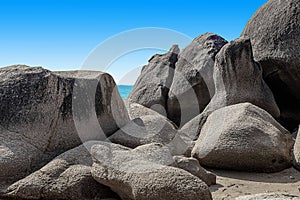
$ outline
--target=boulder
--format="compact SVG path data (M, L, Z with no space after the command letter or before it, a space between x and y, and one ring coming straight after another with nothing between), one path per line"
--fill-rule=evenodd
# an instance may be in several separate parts
M157 111L151 110L151 109L144 106L136 103L131 103L133 104L128 105L128 112L131 119L133 119L148 115L157 115L167 117L163 115L160 115L162 114L155 112Z
M298 130L298 134L297 134L293 150L293 162L294 166L296 169L300 170L300 127Z
M108 186L119 195L122 199L141 200L146 200L189 199L212 199L207 185L197 177L183 170L166 165L172 164L174 160L167 147L165 147L160 144L150 144L141 146L133 150L121 150L108 144L109 145L94 145L92 148L92 154L94 162L92 169L92 174L97 181Z
M177 56L179 52L179 49L177 45L174 45L167 53L162 55L158 54L154 55L149 61L148 65L144 66L139 77L134 85L133 89L128 98L130 103L137 103L156 111L162 115L166 116L166 109L168 92L171 85L174 73L175 64L177 61Z
M209 167L242 171L273 172L280 171L291 166L291 152L293 141L290 133L285 129L268 113L262 109L250 103L242 103L222 108L213 112L208 118L202 129L199 137L192 152L192 156L198 159L201 165Z
M197 37L186 47L179 53L177 62L175 66L175 71L173 81L170 89L167 103L168 117L179 126L184 124L191 119L201 113L201 112L209 102L211 98L214 94L213 71L214 62L215 56L221 48L223 46L228 42L218 35L211 33L207 33Z
M141 145L153 143L160 143L168 147L172 155L188 155L191 147L191 141L182 135L178 134L177 127L174 123L167 118L150 109L135 103L131 105L138 110L143 112L135 112L140 114L142 113L147 114L134 119L129 123L125 126L120 129L115 133L108 138L108 140L114 143L120 144L127 147L135 148Z
M192 119L188 122L182 127L178 130L179 134L180 135L185 138L186 138L186 141L192 141L197 140L198 137L200 133L202 127L206 121L207 117L209 116L210 112L202 112L202 113Z
M216 184L216 175L206 170L202 167L200 165L197 159L193 158L190 158L182 156L174 156L173 158L175 161L175 166L186 171L187 171L196 176L206 183L209 186Z
M300 198L299 196L283 193L261 193L259 194L249 195L238 197L237 196L236 200L300 200Z
M44 159L48 160L69 149L76 147L84 141L92 139L102 139L118 130L122 126L126 124L129 120L128 114L116 88L113 78L106 73L91 71L52 72L40 67L31 67L18 65L2 68L0 70L0 124L3 128L0 131L0 137L10 139L1 140L1 150L6 153L0 155L0 166L13 166L10 171L4 170L0 170L0 177L5 178L19 177L19 175L28 174L34 170ZM16 144L20 144L23 148L17 149Z
M146 144L153 143L157 142L165 145L170 143L173 139L177 133L176 126L170 121L161 115L157 114L158 115L147 115L139 117L134 119L111 136L108 138L111 142L120 144L127 147L134 148L141 145Z
M281 111L281 119L284 126L291 130L296 127L297 127L300 122L300 48L300 23L300 2L297 0L269 0L255 13L247 24L241 36L250 37L253 47L253 52L255 60L259 62L263 68L265 80L273 92L277 103Z
M240 38L229 43L224 46L223 47L216 56L214 71L214 76L215 94L203 112L186 123L178 132L182 135L186 135L193 140L197 139L202 128L207 118L213 111L223 107L240 103L249 102L269 112L274 117L279 117L280 113L279 109L275 101L271 91L262 78L262 71L260 65L253 60L251 44L249 39Z
M60 155L39 170L20 180L15 183L8 188L4 197L18 199L91 199L120 198L107 187L94 180L91 174L92 159L89 151L90 147L98 142L94 141L91 141L83 144Z
M40 150L31 144L27 142L25 137L20 134L13 132L11 132L0 126L0 186L8 185L16 180L21 178L29 174L33 170L38 168L47 160L48 160L50 155L45 154Z
M214 68L214 72L215 94L210 102L204 111L210 113L218 109L223 107L240 103L249 102L267 111L274 117L279 117L280 113L279 109L275 101L271 91L262 78L262 70L259 64L253 60L252 47L249 39L239 38L239 39L232 41L224 46L217 55Z

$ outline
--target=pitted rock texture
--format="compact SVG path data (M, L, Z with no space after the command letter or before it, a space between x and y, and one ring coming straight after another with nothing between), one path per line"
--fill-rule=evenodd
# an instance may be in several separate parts
M290 133L285 129L268 113L262 109L250 103L242 103L225 107L214 111L207 119L202 129L199 137L192 151L192 156L198 159L201 165L214 168L242 171L271 172L278 172L291 166L291 155L293 144L293 140Z
M0 68L0 126L4 127L0 130L0 136L5 139L1 141L1 149L5 152L0 155L0 166L13 166L8 173L6 169L0 170L0 177L11 179L26 175L43 163L63 152L79 145L84 141L95 139L102 139L118 130L120 126L122 126L129 122L128 114L123 102L119 94L114 81L112 77L106 73L91 71L52 72L40 67L31 67L20 65ZM17 149L16 144L24 147L24 149ZM17 162L20 168L13 167ZM13 152L11 157L9 152Z
M179 126L181 126L194 117L201 113L201 112L209 102L214 93L213 72L215 56L219 51L227 42L224 38L212 33L206 33L195 38L192 42L179 53L175 68L175 72L172 84L169 93L167 105L168 117Z
M142 70L140 75L134 85L133 89L128 98L130 103L137 103L156 111L161 114L166 116L167 111L166 109L169 87L170 89L173 80L175 64L177 61L178 54L180 50L176 44L167 53L162 55L158 54L154 55L149 61L148 65L145 65Z
M274 94L276 100L281 111L281 120L283 125L292 131L300 122L300 40L300 23L300 1L296 0L269 0L254 14L247 24L242 34L245 37L250 37L253 47L254 59L260 63L264 72L264 78Z

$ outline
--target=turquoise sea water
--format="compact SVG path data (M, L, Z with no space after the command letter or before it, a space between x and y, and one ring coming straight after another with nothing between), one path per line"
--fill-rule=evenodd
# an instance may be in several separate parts
M118 85L118 89L121 96L121 98L127 98L133 87L132 85Z

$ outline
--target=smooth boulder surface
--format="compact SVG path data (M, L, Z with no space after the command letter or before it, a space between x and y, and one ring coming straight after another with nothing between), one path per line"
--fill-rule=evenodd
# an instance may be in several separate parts
M292 131L300 122L300 39L300 23L300 1L296 0L269 0L254 14L247 24L241 36L250 37L253 47L254 58L261 64L264 72L264 78L274 94L276 100L281 111L281 118L283 125Z
M139 147L133 150L122 150L110 145L95 145L92 149L92 153L94 162L92 170L92 173L95 179L102 184L109 186L114 191L123 199L138 200L152 200L185 199L189 200L202 199L211 199L211 195L206 184L195 176L181 169L168 166L174 162L173 158L168 149L160 144L147 144Z
M97 144L97 141L91 141L83 144L60 155L39 170L31 174L23 179L16 182L7 189L5 197L7 198L22 199L91 199L103 199L110 198L119 199L118 196L107 187L94 180L91 174L92 159L89 151L92 145Z
M111 76L105 73L93 71L80 71L54 72L38 67L31 67L20 65L0 68L0 126L4 127L0 131L0 137L4 138L1 142L0 150L5 152L0 155L0 164L1 168L12 166L10 172L6 169L0 170L0 177L10 179L14 177L19 178L24 175L27 175L44 162L67 150L75 147L79 145L84 141L92 139L100 139L105 138L105 134L109 136L130 120L122 100L116 88L115 82ZM102 135L99 128L99 124L102 129ZM19 150L17 144L21 146Z
M192 156L198 159L201 165L209 167L242 171L273 172L280 171L291 166L291 152L293 141L290 133L285 129L268 113L262 109L250 103L243 103L222 108L213 112L208 118L202 129L199 137L192 152Z
M202 167L200 165L197 159L188 157L180 156L174 156L173 158L175 161L175 166L186 171L187 171L196 176L206 183L209 186L216 184L216 175L210 172L209 172Z
M168 92L172 82L174 74L175 63L177 62L178 52L179 54L179 49L177 45L174 45L167 53L162 55L158 54L154 55L149 61L148 65L145 65L142 70L140 75L134 85L133 89L129 95L128 99L130 103L137 103L156 111L161 114L166 116L166 109Z
M181 126L201 112L209 102L214 93L213 72L215 56L218 52L227 42L224 38L212 33L207 33L197 37L186 47L179 53L175 68L174 78L170 89L167 103L168 113L168 117L179 126Z
M239 38L225 45L217 55L214 68L214 72L215 94L210 102L203 112L211 112L223 107L240 103L249 102L267 111L274 117L279 117L280 112L273 95L269 88L262 78L262 70L260 66L253 58L252 48L250 40L245 38Z
M164 117L160 115L145 115L134 119L111 136L108 138L111 142L120 144L127 147L134 148L144 144L155 143L155 142L165 144L169 144L177 134L176 125L172 124L169 120Z
M293 163L295 168L299 170L300 170L300 129L298 129L298 134L297 134L294 146L293 153Z

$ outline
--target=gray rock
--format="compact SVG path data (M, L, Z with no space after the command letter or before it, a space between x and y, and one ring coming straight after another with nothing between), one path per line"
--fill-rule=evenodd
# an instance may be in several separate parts
M264 72L264 78L274 94L277 103L281 111L281 118L283 123L289 130L293 130L300 122L300 48L300 23L300 2L297 0L269 0L266 4L261 7L253 16L247 24L242 34L242 36L250 37L253 47L254 58L261 64Z
M128 110L130 118L133 119L148 115L157 115L167 117L163 115L161 115L161 114L142 105L135 103L131 103L133 104L128 105Z
M126 146L132 148L138 147L138 146L151 143L159 143L163 144L168 147L172 155L188 155L191 148L191 141L182 135L178 134L177 127L174 123L167 118L150 109L143 106L139 104L133 103L131 106L131 117L133 112L135 116L140 116L139 118L135 118L129 123L125 126L118 130L118 131L108 138L109 141Z
M191 119L201 113L201 112L209 102L211 98L214 94L213 71L214 62L215 56L221 48L227 41L218 35L211 33L207 33L197 37L184 49L180 53L176 64L174 78L169 92L169 96L167 104L168 110L168 117L179 126L184 124Z
M121 127L125 126L130 120L128 114L128 112L120 95L117 87L112 76L106 73L97 71L66 71L62 72L54 72L61 78L71 80L74 82L73 87L72 101L73 105L68 109L72 108L73 120L75 122L77 133L82 141L85 141L97 139L104 139L112 134Z
M209 116L210 112L202 112L202 113L192 119L182 127L178 130L179 134L180 135L185 138L186 138L186 141L192 141L197 140L198 137L203 126L206 121L208 116Z
M145 65L142 70L140 75L137 80L133 88L133 89L128 98L130 103L137 103L152 109L165 116L166 116L166 108L168 92L171 85L174 73L175 64L177 60L177 56L179 52L179 49L177 45L174 45L168 53L161 55L157 54L152 57L149 61L148 65Z
M111 142L120 144L127 147L134 148L144 144L155 143L155 142L164 144L165 145L171 142L177 133L176 126L166 118L158 114L156 115L149 115L141 116L140 118L136 118L120 129L118 131L108 138Z
M157 143L153 143L140 146L132 150L132 149L121 145L108 142L100 142L93 146L91 151L93 158L94 162L98 163L101 162L105 166L110 166L115 168L120 171L123 167L120 163L124 162L128 162L134 160L145 161L155 163L161 165L173 165L174 161L173 157L169 149L165 146L161 144ZM127 172L127 170L131 171L131 169L124 168L125 172Z
M11 132L0 126L0 185L9 184L20 178L24 177L28 174L33 170L41 166L41 165L45 160L49 159L48 156L31 144L27 142L25 137L15 132Z
M173 139L167 144L166 145L169 149L172 154L172 155L176 156L177 155L184 155L190 157L191 148L193 141L191 141L188 139L187 139L178 132L177 133Z
M57 157L49 163L37 171L31 174L23 179L16 182L7 189L5 197L7 198L22 199L92 199L117 198L119 197L107 187L94 180L91 174L92 159L89 150L93 145L98 143L95 141L91 141L81 145L62 154Z
M1 131L0 136L4 138L13 138L13 142L8 139L1 141L2 147L6 153L0 155L0 166L9 166L16 165L8 173L7 170L0 170L0 177L5 178L20 178L21 174L28 174L38 167L38 164L43 162L45 157L48 160L69 149L76 147L84 141L92 139L101 139L105 138L104 134L109 135L113 133L128 122L129 118L125 107L116 88L115 84L112 77L106 73L90 71L51 72L40 67L31 67L18 65L2 68L0 70L0 126L9 131ZM10 159L8 159L10 150L15 153ZM16 146L18 144L24 147L18 150ZM102 129L100 132L99 123ZM31 156L27 156L30 152ZM19 165L19 169L15 168Z
M293 152L293 163L295 168L299 170L300 170L300 129L299 127L298 132L295 142Z
M213 111L223 107L240 103L249 102L267 111L275 117L279 117L280 113L279 109L275 101L271 91L262 78L262 71L260 65L253 60L252 51L250 40L241 38L227 44L217 53L214 69L214 76L215 94L203 112L186 123L178 132L182 135L186 135L193 140L198 138L201 129L207 118Z
M121 150L115 147L107 145L94 145L92 148L92 152L94 163L92 169L92 174L97 181L110 187L114 191L123 199L153 200L182 199L212 199L207 185L195 176L181 169L167 166L174 161L172 156L167 148L159 144L151 144L141 146L133 150Z
M300 197L295 195L280 193L262 193L260 194L249 195L238 197L237 196L236 200L300 200Z
M249 39L240 38L229 43L224 46L217 55L214 70L215 95L213 97L211 101L205 109L204 112L211 112L223 107L240 103L249 102L267 111L274 117L279 117L280 113L271 91L262 78L262 71L260 65L253 60L252 47Z
M208 118L201 131L200 135L192 152L192 156L198 159L201 165L209 167L242 171L273 172L279 171L291 166L291 152L293 141L291 134L278 123L269 113L258 107L249 103L243 103L222 108L213 112Z
M174 156L173 158L175 161L175 166L189 172L202 180L209 186L216 184L216 175L206 170L202 167L200 165L197 159L193 158L189 158L182 156Z

